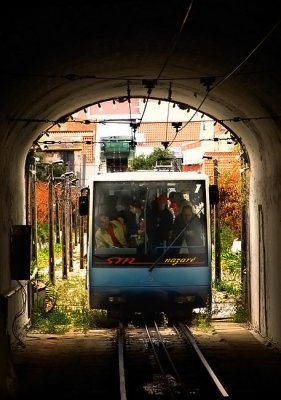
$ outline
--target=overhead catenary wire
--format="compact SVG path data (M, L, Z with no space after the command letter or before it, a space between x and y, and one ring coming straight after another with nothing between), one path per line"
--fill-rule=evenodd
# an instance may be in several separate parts
M281 118L281 113L280 115L264 116L254 116L246 117L234 116L230 118L225 118L214 121L214 125L217 123L223 124L227 122L242 122L256 120L277 120ZM71 120L72 123L84 124L86 125L93 124L110 124L112 123L117 124L130 124L135 122L137 120L134 118L123 118L117 119L111 119L95 120L97 119L91 121L89 120L85 123L85 120ZM45 119L33 118L10 118L14 121L31 122L44 122L52 124L52 127L48 128L48 131L44 131L43 134L47 134L49 130L53 128L54 126L58 124L57 121ZM210 122L210 119L205 119L199 118L201 119L194 119L191 121L189 120L185 122L183 120L183 127L178 131L180 131L190 122L196 123L200 123L204 122L205 123Z
M262 45L277 28L280 24L281 20L279 19L260 41L240 63L229 73L225 76L220 76L212 77L215 81L220 79L217 83L210 87L198 106L189 120L183 123L181 128L176 133L173 139L169 144L171 146L176 140L178 134L185 126L191 122L195 122L194 119L195 115L201 108L209 95L209 93L214 91L218 87L224 83L234 75L243 75L264 73L267 71L242 72L238 73L239 70ZM63 78L72 81L79 79L99 79L118 80L123 79L127 81L129 90L130 88L130 81L138 81L141 79L131 76L103 77L99 77L95 75L90 75L80 76L72 73L58 76L52 75L44 75L28 73L21 74L20 72L18 73L9 72L10 75L13 74L21 76L23 75L33 77ZM154 83L160 80L164 81L169 80L171 84L171 78L162 78L162 75L175 48L185 25L193 4L192 0L188 6L179 30L174 37L164 62L156 78L157 79L151 79ZM247 118L239 117L235 117L228 119L223 119L219 121L220 123L231 122L240 122L258 119L279 119L280 116L265 117L261 116L259 117L251 117ZM19 119L15 118L11 118L9 119L15 121L34 122L44 122L53 124L53 126L47 129L52 129L54 126L64 122L64 121L60 119L56 121L46 119L28 118ZM187 79L200 79L201 82L205 77L181 77L173 78L172 81ZM77 121L73 120L72 122L75 122L87 124L94 122L89 120ZM130 91L127 98L128 102L132 98ZM147 98L150 98L153 88L152 86ZM142 122L143 117L147 104L146 100L145 108L142 116L140 122ZM103 122L107 124L111 122Z
M53 133L57 133L59 131L43 131L41 135L32 143L35 145L42 145L65 144L69 145L80 144L88 145L93 144L100 144L104 142L89 139L75 140L45 140L41 140L44 135L48 136ZM281 115L277 115L275 116L261 116L247 117L245 118L236 116L228 119L218 120L214 122L209 119L201 119L190 121L193 123L202 123L212 122L214 125L218 123L223 124L227 122L233 122L237 123L245 121L258 120L274 120L281 119ZM119 119L110 119L106 120L95 121L95 122L105 124L115 123L126 124L133 124L135 130L138 126L138 123L135 123L135 119ZM229 137L223 138L214 138L192 139L181 139L177 140L175 136L173 139L173 143L187 142L202 141L217 141L229 140ZM147 140L146 143L156 143L158 140ZM161 141L167 141L167 134ZM75 121L75 120L71 122L84 123L81 121ZM52 121L54 126L56 125L54 121ZM228 133L227 129L224 134ZM187 126L187 124L184 125Z
M40 145L56 145L54 144L63 145L63 144L68 145L83 144L85 145L100 144L104 143L102 141L86 140L68 141L64 141L58 140L60 141L52 140L47 140L43 141L39 141L33 144ZM230 141L229 137L225 138L215 138L195 139L182 139L175 141L176 143L189 142L194 142L215 141ZM121 139L120 140L116 139L115 142L118 143L131 142L131 140L127 140ZM157 140L147 140L146 143L149 144L154 144L158 142Z
M190 14L194 1L195 0L191 0L190 4L188 5L187 10L182 21L180 28L174 37L169 48L166 58L157 76L156 75L156 79L152 80L150 86L148 86L147 96L144 108L142 115L140 119L140 123L141 123L144 117L144 115L146 111L148 100L151 96L152 90L159 79L162 75L178 43L181 34L186 23L187 19Z
M237 70L239 70L260 47L277 28L280 24L281 23L281 19L279 19L267 33L240 63L226 76L220 81L212 87L208 88L207 87L207 92L194 112L188 121L179 129L174 138L175 139L177 135L188 123L192 121L192 119L198 111L199 111L209 95L211 91L212 92L218 87L227 81L231 76L235 74ZM173 140L170 144L170 146L173 142Z

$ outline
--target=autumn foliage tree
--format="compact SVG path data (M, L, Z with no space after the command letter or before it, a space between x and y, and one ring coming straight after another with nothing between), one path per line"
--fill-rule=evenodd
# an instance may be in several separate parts
M48 182L38 181L36 183L37 194L36 192L37 202L37 220L39 224L43 224L48 223Z
M36 191L37 202L37 220L38 224L48 224L48 182L38 180L36 184L37 193ZM61 207L66 198L63 197L62 186L56 187L55 185L53 189L54 202L58 200L60 217L61 215ZM76 205L77 199L77 188L72 188L71 195L72 207L74 210Z
M241 185L240 166L238 161L230 170L220 170L219 181L219 191L220 199L219 210L220 222L221 226L226 226L231 229L235 237L240 237L241 225L241 212L242 202Z

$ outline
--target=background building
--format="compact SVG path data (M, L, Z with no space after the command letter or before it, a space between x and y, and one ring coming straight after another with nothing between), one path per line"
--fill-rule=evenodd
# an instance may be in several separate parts
M113 100L90 106L72 115L66 122L55 125L37 141L43 154L44 160L48 162L58 158L64 160L67 170L74 172L80 183L81 187L88 186L94 173L114 172L127 170L131 159L142 154L147 156L156 148L168 148L180 162L184 171L193 170L191 171L206 172L213 180L213 160L217 160L221 168L231 168L232 162L236 155L233 151L234 144L229 133L224 127L207 116L185 107L181 104L171 103L166 101L146 100L135 98L128 101L126 97Z

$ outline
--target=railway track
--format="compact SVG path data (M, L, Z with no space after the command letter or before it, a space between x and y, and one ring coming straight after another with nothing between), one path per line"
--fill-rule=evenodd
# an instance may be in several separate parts
M200 350L188 327L181 323L167 330L159 327L155 321L152 326L146 324L137 331L137 335L131 336L130 331L126 331L121 321L117 331L120 395L120 400L141 399L150 399L157 395L164 399L225 399L230 397L227 392Z
M164 328L162 323L158 328L163 341L159 339L156 327L153 323L147 324L151 340L148 336L142 320L141 323L131 326L91 330L85 333L71 332L64 335L54 335L29 332L24 341L24 345L14 350L12 355L17 384L17 392L13 399L29 398L31 394L43 400L49 400L55 393L62 399L72 400L94 398L98 400L155 400L170 399L172 392L175 399L187 398L198 399L217 400L229 396L233 399L254 399L261 395L265 398L275 398L281 384L280 353L265 346L246 329L240 325L223 321L214 323L216 330L206 333L195 331L196 340L186 343L180 325ZM196 350L196 343L199 344L212 368L207 369L203 357L199 357ZM154 354L155 349L164 370L164 379ZM215 378L216 376L227 390L225 394L220 390ZM176 373L167 360L166 349L176 368ZM167 380L171 388L167 387Z

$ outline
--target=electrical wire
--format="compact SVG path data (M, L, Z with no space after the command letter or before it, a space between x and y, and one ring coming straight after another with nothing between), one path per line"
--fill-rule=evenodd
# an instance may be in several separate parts
M42 145L63 144L83 144L85 145L102 143L104 142L89 140L76 140L72 141L50 140L39 141L45 135L49 135L58 131L43 131L33 143L33 145L38 146ZM224 119L215 121L217 123L224 124L228 122L239 122L255 120L274 120L281 119L281 115L276 115L274 116L267 116L241 117L235 116L231 118ZM140 123L135 123L136 119L110 119L108 120L103 120L97 121L97 123L108 124L112 123L129 124L134 128L134 133ZM178 129L178 131L170 143L176 143L184 141L182 140L176 140L179 131L180 131L187 126L189 122L195 123L210 122L210 119L206 120L202 119L198 120L194 120L185 122L182 129ZM85 123L80 120L75 121L75 120L71 122L76 122L81 124ZM52 122L52 128L56 125L55 121L49 121L50 123ZM213 140L215 139L200 139L200 141ZM15 119L21 121L28 121L28 119ZM156 141L146 141L146 143L156 143ZM193 140L185 139L184 142L195 141ZM229 139L219 138L219 141L223 140L227 140ZM36 123L37 122L42 122L42 120L36 119ZM167 129L166 133L165 144L167 141ZM135 143L135 136L133 136L134 145ZM34 122L35 120L33 119L30 121Z
M222 84L232 76L237 70L241 68L244 63L254 54L275 30L280 25L281 21L281 19L279 19L269 31L263 38L248 55L239 65L225 77L215 85L214 86L212 89L213 90Z
M194 1L195 0L191 0L186 13L183 20L179 30L176 34L173 40L168 53L165 61L157 77L157 81L160 78L164 71L175 49L177 45L181 34L186 23L187 19L190 14Z
M76 80L91 80L114 81L118 81L123 80L127 83L128 79L132 82L139 82L143 80L152 80L152 78L143 76L142 78L133 75L121 76L107 77L109 76L86 76L73 74L61 75L55 75L37 74L24 72L24 73L19 72L15 72L5 71L0 71L1 75L6 75L16 77L35 78L58 79L63 79L75 81ZM241 72L236 74L236 76L268 74L279 72L279 70L269 69L271 70L262 70ZM173 78L173 81L194 80L201 80L207 77L198 76L194 76L190 77L186 76L179 77ZM159 76L158 81L163 82L169 81L172 79L169 77L163 78ZM224 75L211 75L216 80L227 77ZM69 77L73 77L70 79Z
M128 80L127 85L127 91L129 111L129 120L132 121L132 117L131 102L131 96L130 83ZM131 121L130 125L131 129L131 141L132 147L134 147L136 142L135 131L136 133L136 125L134 125ZM120 167L121 165L121 155L120 157Z
M196 114L201 108L211 92L224 83L235 74L240 75L236 73L262 45L277 28L280 25L281 19L279 19L256 46L251 51L229 74L225 76L212 87L206 90L207 92L190 118L183 124L181 128L177 129L175 136L169 144L170 147L176 140L178 133L184 129L191 121L195 122L193 119ZM150 81L151 86L148 87L148 94L146 100L144 109L138 125L140 125L144 117L149 99L156 83L160 80L166 80L169 78L162 79L161 77L174 51L191 11L194 1L192 0L188 6L179 30L174 37L163 65L158 74L156 79L146 80L144 81ZM128 98L130 116L131 118L131 106L130 102L131 98L130 87L130 82L127 77L98 77L94 75L81 76L74 74L69 74L60 76L50 75L45 75L12 73L13 75L37 77L58 78L58 77L74 81L80 79L106 79L110 80L123 79L127 79L127 100ZM51 129L56 125L66 122L72 116L68 116L59 119L58 121L51 121L47 119L23 118L24 119L10 118L9 119L14 121L35 122L41 122L50 123L53 125L47 129ZM234 122L258 119L273 119L280 118L280 116L276 116L272 117L258 117L246 118L234 117L230 119L225 119L218 121L221 123L228 122ZM88 121L90 120L78 121L72 120L72 122L76 122L86 124L97 122L100 123L109 123L109 121ZM198 77L194 78L183 77L174 79L172 80L194 79L198 79ZM132 133L133 143L135 143L135 129ZM222 76L210 77L214 80ZM138 80L140 79L131 77L130 80ZM205 79L210 79L200 77L201 82ZM264 73L264 71L257 71L256 73ZM241 75L249 74L250 73L241 73ZM169 100L171 100L171 96L169 96ZM167 137L167 129L166 131L166 139ZM122 123L121 121L117 123Z
M157 76L158 77L151 82L153 82L152 86L148 88L148 93L146 99L145 106L142 115L140 119L140 123L141 123L144 117L146 110L149 98L150 98L152 90L155 86L155 85L163 73L178 43L181 34L186 23L187 19L190 14L194 1L195 0L191 0L191 1L187 9L187 11L184 17L179 30L176 34L172 42L165 60L162 67L159 72Z
M166 132L165 143L167 143L168 131L168 123L169 119L170 107L171 102L169 100L168 105L167 111L166 126ZM171 84L170 82L169 93L169 99L171 99Z
M19 312L15 314L12 324L12 332L14 336L17 341L17 345L20 345L21 347L25 347L25 345L23 341L20 338L18 334L18 331L17 320L20 316L24 314L26 308L27 298L27 294L25 288L20 281L17 281L20 286L20 290L22 297L22 307L19 311Z
M249 59L261 46L275 30L280 25L281 21L281 19L279 19L267 33L259 42L249 54L245 57L243 61L238 64L227 76L220 81L207 91L206 95L205 95L193 114L189 120L179 129L174 138L175 139L178 133L191 121L194 116L201 108L210 93L211 92L222 84L226 82L237 70L241 68L244 63L249 60ZM170 145L173 143L172 141Z
M74 144L82 144L86 145L99 144L105 143L102 141L95 141L91 140L81 141L65 141L45 140L47 141L34 142L34 144L39 146L42 145L49 145L60 144L58 145L67 144L65 145ZM192 142L196 141L199 142L210 141L214 141L214 140L214 138L208 138L204 139L181 139L174 141L177 143L188 142ZM157 140L146 140L145 144L154 144L158 142ZM215 141L226 141L230 140L228 136L227 138L217 138ZM116 144L117 143L131 142L131 140L115 140Z
M271 116L263 116L243 117L235 116L228 118L218 120L214 121L221 124L228 122L242 122L256 120L276 120L281 118L281 115L275 115ZM42 135L48 135L53 132L49 130L55 126L59 124L55 121L43 119L37 119L31 118L33 119L23 118L9 118L14 121L31 122L47 122L53 125L43 132ZM116 124L130 124L136 122L135 118L130 119L126 119L122 118L123 119L106 119L98 121L94 120L89 122L91 123L104 124L108 124L112 123ZM184 122L184 126L178 131L181 131L189 122L196 123L200 123L204 122L205 123L210 122L210 119L204 119L200 118L202 119L198 119L190 121L190 118L188 121ZM85 124L85 120L72 120L73 123Z

